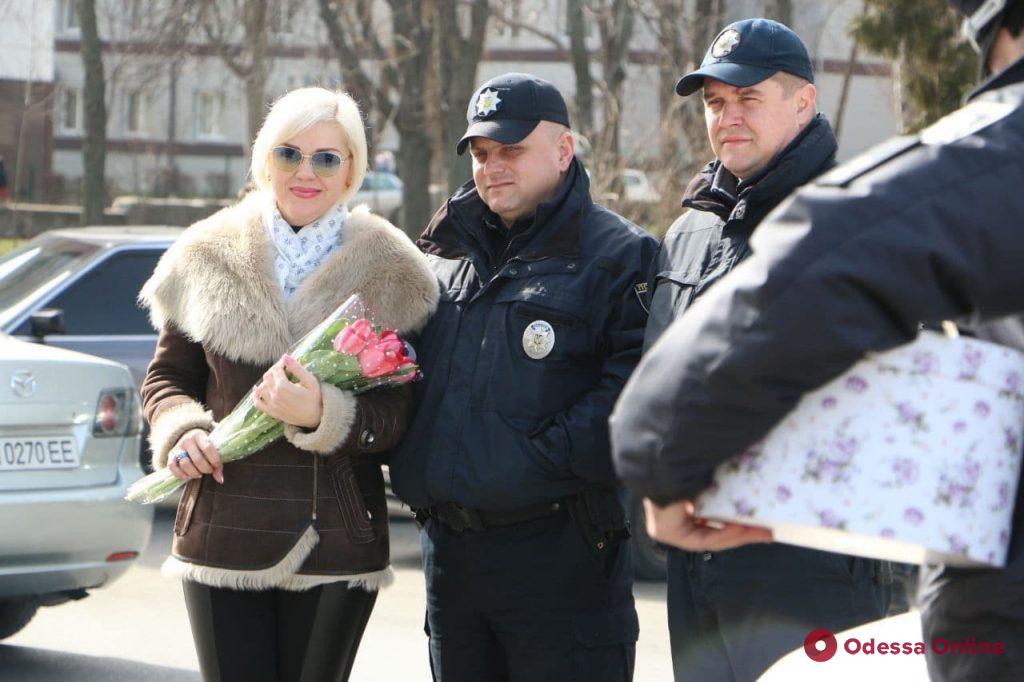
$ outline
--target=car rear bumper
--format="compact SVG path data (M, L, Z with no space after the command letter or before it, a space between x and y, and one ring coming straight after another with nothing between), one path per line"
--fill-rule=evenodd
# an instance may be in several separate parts
M148 543L153 517L153 508L122 500L129 482L138 478L141 473L136 462L120 466L118 480L114 484L83 488L0 493L0 598L41 595L78 589L98 587L119 577L134 563L130 560L106 561L110 555L120 552L142 552Z

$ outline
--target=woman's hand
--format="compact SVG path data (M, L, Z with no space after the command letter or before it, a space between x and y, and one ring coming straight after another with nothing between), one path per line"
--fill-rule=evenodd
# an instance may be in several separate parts
M218 483L224 483L223 468L217 449L210 440L207 432L201 429L193 429L182 436L170 453L168 460L168 468L175 477L181 480L200 478L204 474L211 474Z
M321 388L318 380L290 355L285 355L264 374L262 382L253 390L254 402L258 410L285 423L314 431L320 425L323 409ZM288 379L289 374L299 380L294 384Z

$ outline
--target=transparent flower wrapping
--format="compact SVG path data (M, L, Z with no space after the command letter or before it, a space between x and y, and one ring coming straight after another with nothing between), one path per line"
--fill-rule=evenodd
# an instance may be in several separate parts
M403 350L396 350L394 332L384 332L372 322L372 316L357 295L353 295L324 320L292 346L288 352L320 381L354 393L361 393L378 387L407 382L419 377L419 368ZM217 449L223 463L233 462L258 452L284 435L284 423L256 409L251 388L234 408L218 423L210 434L211 441ZM143 477L129 488L125 499L147 504L162 500L185 483L165 468ZM338 343L343 337L348 340L343 344Z

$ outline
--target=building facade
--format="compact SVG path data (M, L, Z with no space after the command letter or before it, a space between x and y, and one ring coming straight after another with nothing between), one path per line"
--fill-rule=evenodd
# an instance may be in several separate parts
M197 30L171 48L152 38L166 0L97 0L100 34L103 39L108 120L106 173L109 194L231 196L245 183L248 166L245 93L242 81L225 65L214 43ZM80 52L80 23L77 0L8 0L0 10L17 14L15 22L0 17L0 149L12 178L18 153L33 182L23 181L23 195L55 199L73 199L82 175L83 99L84 72ZM557 48L552 36L566 46L565 0L505 0L501 15L515 18L517 24L492 19L477 81L511 70L533 72L552 81L571 99L576 85L566 50ZM268 101L294 87L313 84L343 86L315 0L278 0L270 19L271 65L264 89ZM664 136L659 111L658 39L654 28L638 17L631 44L620 138L622 155L631 166L654 165ZM793 0L794 29L804 38L817 65L820 109L831 118L835 116L848 66L851 44L845 28L861 6L860 0ZM846 158L895 133L898 127L893 98L892 71L889 63L865 56L852 73L840 141L840 158ZM728 21L762 13L765 3L753 0L726 2ZM380 149L395 149L398 139L390 128L377 138ZM386 3L380 2L379 18L370 30L387 30ZM600 50L600 37L592 27L587 38L592 51Z

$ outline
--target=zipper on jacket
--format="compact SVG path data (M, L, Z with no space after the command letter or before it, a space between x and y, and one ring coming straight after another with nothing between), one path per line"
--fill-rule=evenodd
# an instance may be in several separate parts
M312 519L315 523L317 519L318 487L318 481L319 459L320 455L317 453L312 453L314 462L313 473L313 489L312 512Z

